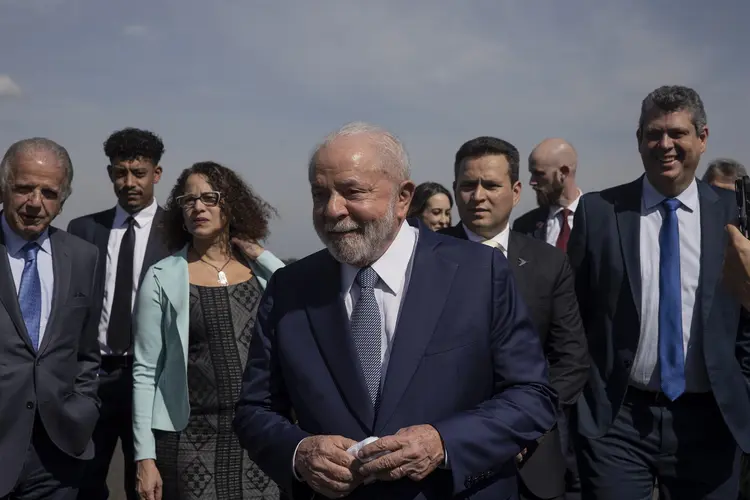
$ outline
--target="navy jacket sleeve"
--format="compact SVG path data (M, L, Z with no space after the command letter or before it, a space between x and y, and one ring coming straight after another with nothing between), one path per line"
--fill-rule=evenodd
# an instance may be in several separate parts
M247 366L243 377L241 393L236 408L234 427L241 444L248 452L251 459L281 487L290 493L293 489L297 480L293 477L293 456L297 446L301 440L310 435L292 422L292 409L277 356L278 350L274 348L275 340L274 336L276 288L277 276L275 272L270 280L258 309L256 323L249 350Z
M490 337L494 374L494 396L470 410L458 413L446 419L430 423L438 430L444 442L453 478L454 496L475 484L476 477L483 478L497 471L554 426L556 421L557 395L548 383L548 370L538 334L532 324L512 278L510 269L501 252L495 252L493 259L492 297L493 301Z

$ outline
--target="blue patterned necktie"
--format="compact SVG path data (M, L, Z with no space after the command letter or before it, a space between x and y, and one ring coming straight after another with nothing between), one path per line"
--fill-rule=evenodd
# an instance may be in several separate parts
M376 412L379 404L379 392L381 373L381 324L380 309L376 301L374 290L379 278L376 272L370 266L360 269L355 279L360 287L360 295L352 312L351 321L351 330L371 402Z
M659 239L660 251L659 286L659 359L662 390L672 402L685 392L685 374L684 361L680 267L679 229L677 213L680 203L677 199L666 199L663 203L665 211Z
M25 323L28 335L35 350L39 347L40 324L41 318L41 285L37 265L37 255L40 248L36 242L31 242L26 244L23 248L25 262L20 284L18 297L22 315Z

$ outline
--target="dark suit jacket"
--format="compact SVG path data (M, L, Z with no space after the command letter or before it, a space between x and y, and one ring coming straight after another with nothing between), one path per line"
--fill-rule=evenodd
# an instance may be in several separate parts
M54 285L50 316L38 353L33 348L24 323L3 237L0 230L0 464L0 497L6 495L14 486L20 474L31 439L35 418L37 412L52 442L67 455L82 459L91 459L94 451L91 436L99 416L99 402L97 394L100 357L97 336L98 315L97 286L98 251L94 246L55 228L49 228L54 272Z
M547 221L549 214L549 207L538 207L527 212L516 219L513 224L512 230L516 232L531 236L536 239L546 240Z
M541 346L500 251L431 232L421 225L407 292L402 307L386 375L379 412L374 416L349 330L340 287L340 266L325 249L274 273L259 309L235 421L235 430L250 456L270 477L297 498L310 498L311 490L293 479L292 458L299 440L312 434L339 434L358 441L372 435L384 437L410 425L432 424L443 438L451 470L438 469L420 483L407 479L358 487L348 499L439 499L460 495L483 499L507 499L516 493L514 456L554 426L557 400L547 380L547 369ZM288 418L293 407L299 424L295 425Z
M579 433L591 439L606 434L618 412L629 383L629 375L638 345L640 330L639 324L641 300L640 257L640 220L642 189L642 177L636 181L599 192L585 194L576 210L574 227L568 246L568 253L576 274L577 294L593 364L589 382L577 406ZM750 451L750 336L747 322L740 317L740 305L721 284L721 270L727 238L724 226L735 220L737 211L734 193L698 181L701 233L701 266L696 307L700 308L697 317L702 324L704 357L712 390L723 416L739 445L746 452Z
M587 381L589 366L586 338L580 317L575 293L573 272L564 253L542 241L511 230L508 247L508 261L521 296L528 308L531 319L540 337L549 365L549 377L551 385L557 391L563 410L574 404ZM565 491L564 475L566 468L557 427L541 439L537 448L530 450L530 454L520 467L520 475L525 484L534 495L540 498L553 498L563 495ZM458 238L467 239L463 226L460 224L440 231Z
M97 246L99 254L103 256L102 261L105 265L101 266L99 270L99 288L103 294L106 275L106 259L109 236L115 215L115 207L104 211L83 216L70 221L67 231ZM163 231L161 227L164 215L164 210L158 206L150 231L145 255L139 279L139 284L151 266L160 260L167 257L171 254L167 247L163 237ZM103 295L100 299L100 305L103 305Z

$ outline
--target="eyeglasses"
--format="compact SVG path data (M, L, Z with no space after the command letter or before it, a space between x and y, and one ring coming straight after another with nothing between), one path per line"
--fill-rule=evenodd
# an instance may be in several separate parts
M202 193L198 196L189 194L179 196L175 199L177 204L182 208L193 208L197 200L200 200L203 205L207 207L213 207L217 205L221 198L221 193L216 191Z

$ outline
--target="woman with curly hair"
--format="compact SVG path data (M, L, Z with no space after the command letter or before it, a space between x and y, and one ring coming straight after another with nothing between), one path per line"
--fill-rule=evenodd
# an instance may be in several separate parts
M258 197L232 170L212 162L202 162L182 172L167 202L163 230L169 246L177 252L150 267L139 292L135 310L134 359L134 441L138 489L141 498L238 500L245 498L278 499L280 490L244 453L232 429L234 406L238 396L259 301L269 277L284 264L256 242L267 237L268 219L274 210Z

